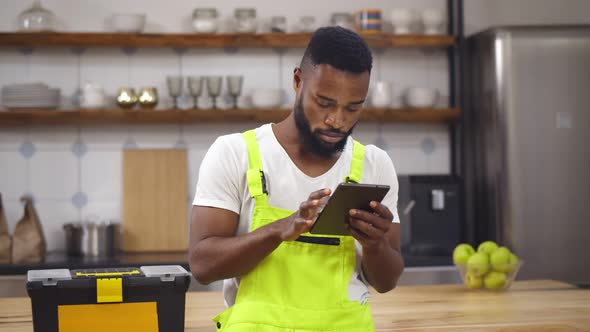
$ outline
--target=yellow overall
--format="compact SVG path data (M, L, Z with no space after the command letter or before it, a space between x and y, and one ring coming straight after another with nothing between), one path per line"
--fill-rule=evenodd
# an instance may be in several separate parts
M241 278L236 298L235 304L214 318L218 331L230 332L311 331L358 332L375 331L368 303L362 304L348 299L348 285L354 270L356 259L354 239L350 236L332 236L328 238L306 233L295 241L284 241L252 270ZM249 192L255 203L250 231L291 215L291 211L269 206L262 171L262 163L254 130L243 133L247 146L249 158L249 168L247 175ZM360 182L364 158L364 146L354 140L350 172L345 181Z

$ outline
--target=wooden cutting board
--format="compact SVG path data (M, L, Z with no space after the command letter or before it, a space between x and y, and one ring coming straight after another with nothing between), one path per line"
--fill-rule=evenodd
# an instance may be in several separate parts
M123 244L122 249L127 252L168 251L180 251L187 250L188 237L187 204L187 155L186 150L176 149L142 149L138 150L123 150Z

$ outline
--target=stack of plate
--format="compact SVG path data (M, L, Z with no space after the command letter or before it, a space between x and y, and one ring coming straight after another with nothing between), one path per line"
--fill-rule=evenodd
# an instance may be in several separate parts
M4 86L1 91L2 102L3 106L9 109L30 108L57 108L60 104L60 89L49 88L46 84L40 83L31 83L27 84L15 84Z

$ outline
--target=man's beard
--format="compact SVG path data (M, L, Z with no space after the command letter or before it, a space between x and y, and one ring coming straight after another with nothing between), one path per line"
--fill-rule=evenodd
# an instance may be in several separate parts
M327 130L315 129L312 133L309 121L304 113L302 96L295 105L294 114L295 122L301 137L304 149L316 155L327 159L330 158L336 154L342 152L347 142L348 136L352 133L354 126L347 132L342 132L337 129L329 129ZM343 135L342 140L332 145L327 144L317 137L318 135L323 133L334 133Z

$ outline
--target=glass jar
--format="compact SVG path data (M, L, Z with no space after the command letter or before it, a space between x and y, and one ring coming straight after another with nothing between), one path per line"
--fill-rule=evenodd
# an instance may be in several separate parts
M348 29L353 30L354 28L354 21L352 15L348 13L333 13L331 17L331 24L335 26L339 26Z
M236 32L241 33L252 33L256 32L257 27L256 18L256 9L252 8L236 8L234 14L236 21L235 28Z
M20 14L18 18L19 26L19 31L32 32L51 31L55 30L55 15L50 11L42 7L40 0L35 0L30 8L24 11Z
M286 17L282 16L276 16L271 18L271 25L270 23L271 32L276 33L286 33L287 31L287 22Z
M299 25L299 31L302 32L311 32L315 31L315 17L311 16L304 16L300 18Z
M196 32L203 33L213 33L217 31L218 27L218 11L214 8L196 8L193 13L193 26Z

